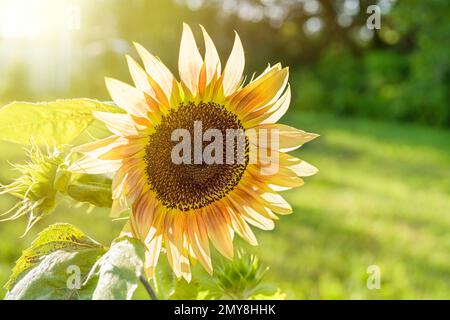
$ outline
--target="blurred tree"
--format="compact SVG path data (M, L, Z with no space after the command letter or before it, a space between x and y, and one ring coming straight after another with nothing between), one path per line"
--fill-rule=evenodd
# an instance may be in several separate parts
M450 7L447 0L418 1L374 0L164 0L112 0L96 5L87 0L70 0L81 7L81 28L74 37L71 49L72 55L71 84L66 96L84 96L103 99L109 99L102 80L105 75L128 80L124 53L137 57L131 41L138 41L162 59L176 74L179 43L183 21L191 24L198 37L199 47L203 45L197 24L204 25L217 45L224 64L233 44L233 29L238 31L244 43L247 74L263 71L267 63L281 62L291 67L294 106L343 114L355 114L381 118L414 121L443 126L450 126L449 90L449 72ZM371 5L377 5L381 13L381 29L371 31L366 24L370 14L366 9ZM16 91L8 94L18 100L33 99L33 94L11 77L6 79ZM51 99L56 93L45 94Z

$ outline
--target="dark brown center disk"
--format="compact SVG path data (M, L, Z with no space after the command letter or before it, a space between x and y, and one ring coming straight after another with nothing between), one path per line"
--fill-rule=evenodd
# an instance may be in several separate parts
M249 141L245 136L245 143L240 145L236 140L231 148L225 144L228 129L245 130L237 116L222 106L210 102L206 103L201 102L197 104L191 103L183 104L162 117L160 124L155 127L155 132L149 136L149 142L146 148L145 160L147 165L146 172L149 184L161 203L168 208L187 211L204 207L226 196L239 182L247 166L249 159ZM202 134L209 129L217 129L223 134L223 163L208 164L204 161L198 164L194 164L194 124L197 120L202 123ZM172 132L177 129L184 129L190 132L191 156L191 163L175 164L172 158L172 150L181 140L172 141ZM226 161L227 150L233 152L235 161L231 163ZM202 141L203 150L212 142ZM238 154L244 155L243 161L238 161Z

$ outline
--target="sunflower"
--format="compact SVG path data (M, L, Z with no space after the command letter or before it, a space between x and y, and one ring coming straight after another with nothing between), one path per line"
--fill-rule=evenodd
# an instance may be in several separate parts
M112 133L110 137L77 147L74 149L85 155L71 166L71 170L94 174L113 173L112 192L113 200L112 215L117 215L131 207L131 213L125 229L146 244L146 271L149 278L153 276L160 253L164 247L170 265L178 278L191 279L190 260L198 260L208 272L213 274L209 242L225 257L233 259L233 238L235 233L254 246L258 244L250 225L265 230L272 230L278 215L290 214L293 210L278 192L303 185L302 177L316 174L317 168L287 153L318 136L277 122L288 109L291 94L288 82L288 68L282 68L280 64L270 66L259 76L243 85L244 51L237 32L231 53L223 70L216 48L206 31L202 26L205 50L204 59L200 54L190 27L184 23L179 56L179 82L160 60L139 44L135 44L144 68L127 55L128 66L135 86L131 86L120 81L107 78L106 85L113 101L126 112L119 114L96 112L95 117L104 123ZM204 160L178 163L173 162L173 151L178 142L173 140L173 133L179 128L195 137L198 122L204 131L210 129L226 135L230 129L245 132L243 143L222 151L232 150L232 160L242 154L242 160L223 163L211 163ZM272 144L261 143L264 139L250 139L250 130L261 138L263 132L277 132L277 142ZM277 170L264 172L269 155L276 162ZM202 140L201 147L208 145Z

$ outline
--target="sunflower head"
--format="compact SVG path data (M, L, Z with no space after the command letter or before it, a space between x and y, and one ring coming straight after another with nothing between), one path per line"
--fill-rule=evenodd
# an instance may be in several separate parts
M22 174L10 184L0 186L0 195L5 194L10 194L20 199L18 203L1 216L9 216L1 221L8 221L17 219L28 214L28 223L24 234L26 234L34 224L54 210L56 205L56 196L57 192L65 188L68 181L68 176L62 168L64 167L64 161L65 151L57 149L50 151L49 147L44 153L33 141L31 146L27 152L29 161L25 164L17 164L13 167Z
M202 26L205 54L201 56L190 27L184 23L179 56L179 81L160 60L137 43L136 48L143 63L143 67L131 57L127 59L134 86L110 78L106 78L106 85L115 104L124 110L123 114L96 112L95 117L106 124L112 136L74 148L85 156L71 166L70 171L92 174L108 173L114 176L112 183L113 216L128 208L133 209L124 231L142 240L146 246L146 268L149 278L153 275L160 253L164 251L176 276L191 280L190 261L197 260L212 274L210 243L225 257L233 259L233 238L236 233L252 245L256 245L257 241L250 225L265 230L272 230L279 215L291 214L292 209L278 192L303 185L302 177L315 174L318 170L306 162L287 153L318 136L277 122L289 108L291 92L288 83L288 69L278 64L270 66L260 75L244 83L244 49L237 34L229 57L223 67L213 41Z

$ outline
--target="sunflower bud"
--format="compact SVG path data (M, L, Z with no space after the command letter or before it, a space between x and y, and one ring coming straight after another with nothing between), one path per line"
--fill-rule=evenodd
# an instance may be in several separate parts
M25 215L28 215L28 223L24 235L30 230L33 225L45 216L53 212L57 204L56 195L58 190L65 188L69 179L68 174L64 169L64 159L65 153L61 150L56 148L51 152L48 147L45 153L33 142L28 152L29 161L25 165L14 164L14 168L20 172L21 176L17 178L9 185L0 185L0 195L9 194L15 196L21 200L9 210L0 216L9 216L1 221L10 221L15 220Z
M246 254L242 251L237 251L236 258L232 261L228 261L221 266L215 273L215 280L218 290L222 294L221 298L242 299L248 299L253 296L260 293L264 288L262 285L262 280L268 269L268 267L263 267L256 256L252 254Z

